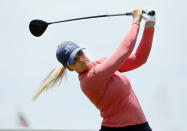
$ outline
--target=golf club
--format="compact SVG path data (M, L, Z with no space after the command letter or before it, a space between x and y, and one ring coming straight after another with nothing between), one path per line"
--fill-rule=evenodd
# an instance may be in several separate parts
M45 31L47 29L48 25L52 24L65 22L72 21L80 20L85 19L98 18L105 17L120 16L127 16L132 15L132 12L129 12L125 13L118 14L102 15L92 16L77 18L71 19L59 21L54 22L50 22L48 23L42 20L36 19L37 20L32 20L30 23L29 27L30 31L34 36L38 37L42 35ZM149 15L155 16L153 15L155 15L155 11L153 10L150 11L146 13ZM147 12L142 12L145 13Z

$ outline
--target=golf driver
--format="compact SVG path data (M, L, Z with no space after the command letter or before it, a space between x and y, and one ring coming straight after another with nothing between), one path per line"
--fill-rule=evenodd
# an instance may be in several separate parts
M128 12L126 13L117 14L103 15L92 16L77 18L71 19L59 21L54 22L50 22L48 23L42 20L36 19L37 20L32 20L30 23L29 27L30 31L34 36L38 37L42 35L45 31L47 29L48 25L58 23L72 21L80 20L85 19L98 18L105 17L120 16L127 16L132 15L132 12ZM147 13L149 15L155 16L153 15L155 15L155 11L153 10L152 10L148 12L144 12L142 13Z

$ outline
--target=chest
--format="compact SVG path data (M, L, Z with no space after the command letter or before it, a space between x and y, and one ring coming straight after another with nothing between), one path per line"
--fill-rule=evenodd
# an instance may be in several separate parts
M105 90L104 101L109 101L109 102L113 101L117 101L126 96L128 96L129 92L129 90L131 87L129 80L121 73L117 71L116 71L109 81L108 82L107 86Z

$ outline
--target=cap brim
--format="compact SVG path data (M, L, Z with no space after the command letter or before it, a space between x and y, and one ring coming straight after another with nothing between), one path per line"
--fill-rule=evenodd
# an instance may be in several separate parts
M72 65L74 62L75 57L78 51L79 53L80 50L87 49L85 48L78 48L76 49L70 54L69 59L67 64L70 65Z

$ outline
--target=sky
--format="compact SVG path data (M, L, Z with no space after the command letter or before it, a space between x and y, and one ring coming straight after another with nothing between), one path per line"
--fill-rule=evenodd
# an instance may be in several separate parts
M185 101L187 97L186 93L187 89L186 83L187 79L186 71L187 63L186 58L187 54L186 35L187 24L186 9L186 0L140 0L132 0L128 1L122 0L96 0L92 1L84 0L55 0L51 1L47 0L1 0L0 14L1 18L0 31L0 78L1 82L0 91L0 129L7 128L22 128L18 123L18 112L22 113L28 121L31 128L52 129L99 129L102 119L99 112L80 90L80 86L76 72L67 72L67 79L63 79L62 84L58 87L56 87L45 92L34 102L31 100L33 95L40 85L45 76L53 69L59 65L55 55L57 47L61 42L68 40L73 41L81 46L86 48L85 53L93 60L97 58L110 56L115 50L130 26L132 21L131 16L125 16L95 19L86 20L50 25L41 37L36 37L32 36L29 30L29 24L32 19L41 19L49 22L67 19L87 16L129 12L136 8L143 8L141 9L151 8L156 10L156 23L153 43L150 55L146 64L137 69L123 74L130 80L133 89L138 98L148 121L153 130L166 131L185 131L185 126L187 119L187 105ZM144 27L144 21L142 20L136 46L134 50L135 51L141 38Z

